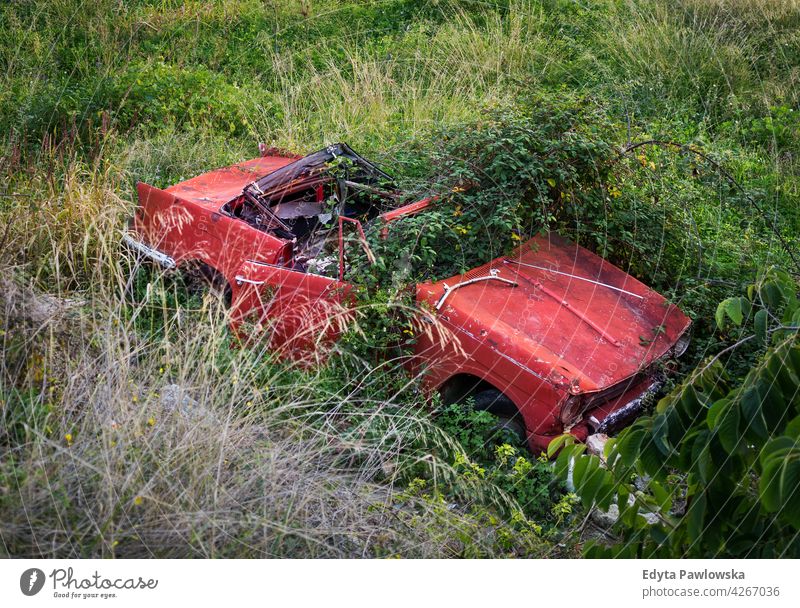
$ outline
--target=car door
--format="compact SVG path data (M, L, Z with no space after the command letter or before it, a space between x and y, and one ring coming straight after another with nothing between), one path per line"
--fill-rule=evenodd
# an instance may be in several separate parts
M236 274L233 289L233 325L239 335L245 339L266 340L271 348L279 352L281 356L297 360L317 361L324 357L330 346L346 329L353 320L351 285L325 276L301 272L280 266L247 260Z

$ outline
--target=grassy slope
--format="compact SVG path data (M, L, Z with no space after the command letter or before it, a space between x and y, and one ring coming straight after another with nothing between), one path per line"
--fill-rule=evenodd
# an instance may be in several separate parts
M7 453L0 475L0 534L7 553L33 555L446 555L547 554L552 550L497 489L457 462L451 442L434 429L399 385L387 388L367 363L341 355L341 371L323 369L307 376L264 361L266 354L231 350L210 309L177 313L169 292L133 309L119 298L126 277L117 257L117 234L130 210L136 179L163 186L215 166L254 156L259 140L305 152L343 139L411 184L421 170L406 151L426 144L440 126L468 123L532 91L553 97L582 94L615 124L612 141L658 137L703 145L772 212L786 239L796 244L800 225L797 158L800 7L795 0L649 0L583 3L565 0L476 2L450 0L147 2L57 0L3 5L0 29L0 132L6 134L1 157L2 266L21 283L79 304L36 298L5 287L2 444ZM721 201L676 195L676 204L686 205L716 275L735 282L739 267L751 269L784 256L747 204L720 215ZM169 384L186 386L214 420L177 418L158 395ZM429 453L464 508L445 509L434 491L408 481L430 477ZM690 287L698 311L706 310L708 283Z

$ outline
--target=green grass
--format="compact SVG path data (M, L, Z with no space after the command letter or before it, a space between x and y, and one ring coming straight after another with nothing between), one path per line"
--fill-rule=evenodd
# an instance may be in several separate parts
M481 428L462 437L444 422L433 422L411 379L362 356L379 338L381 301L361 319L364 333L338 348L333 363L310 372L289 368L259 350L233 348L212 305L185 298L169 279L142 304L132 305L123 295L128 269L118 250L119 236L135 203L136 180L162 187L212 168L256 156L259 141L305 152L342 140L396 174L401 185L418 192L451 186L453 173L500 177L465 203L524 207L541 185L546 220L674 298L696 319L692 362L730 343L713 329L713 308L768 263L790 264L772 229L799 250L800 4L795 0L497 0L234 0L211 2L53 0L3 4L0 15L0 267L9 282L2 292L3 342L0 490L0 552L18 556L337 556L558 555L576 539L570 505L536 462L519 484L506 452L461 458ZM598 180L584 168L568 188L580 206L549 199L548 175L530 172L521 181L504 174L486 151L494 140L515 161L533 153L534 165L564 172L584 153L569 148L573 139L608 151ZM664 139L697 147L721 164L768 215L764 217L712 167L691 156L648 146L625 160L611 160L629 140ZM164 414L158 392L170 384L182 385L216 420L211 425ZM568 107L579 119L552 139L532 135L527 122L538 108ZM535 142L565 146L552 164ZM445 207L439 226L452 229L454 208ZM744 374L751 355L745 353L730 369ZM500 196L505 184L520 200Z

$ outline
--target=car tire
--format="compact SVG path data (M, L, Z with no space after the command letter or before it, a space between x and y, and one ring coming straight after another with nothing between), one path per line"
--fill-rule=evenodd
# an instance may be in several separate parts
M524 422L521 415L512 401L500 391L495 389L487 389L474 394L474 406L476 410L488 411L498 417L498 421L494 428L497 434L509 433L518 439L520 443L524 445L527 439L527 435Z

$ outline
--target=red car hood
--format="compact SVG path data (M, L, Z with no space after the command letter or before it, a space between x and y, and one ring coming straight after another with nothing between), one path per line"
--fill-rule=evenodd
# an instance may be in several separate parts
M503 357L511 359L536 375L577 394L605 389L633 375L667 353L690 325L690 320L676 307L659 294L600 257L554 233L533 238L512 253L466 273L435 283L420 284L418 297L439 308L440 319L457 329L468 333ZM496 279L482 280L455 288L460 283L493 275Z

